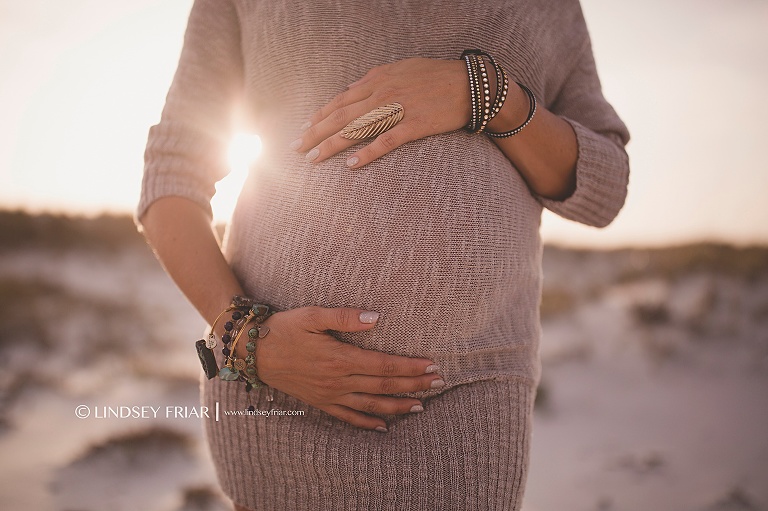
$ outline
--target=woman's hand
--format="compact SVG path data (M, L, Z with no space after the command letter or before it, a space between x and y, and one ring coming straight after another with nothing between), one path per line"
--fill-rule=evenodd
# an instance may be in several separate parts
M328 331L356 332L374 328L378 314L357 309L307 307L276 313L263 323L270 328L269 334L257 342L257 369L259 377L264 383L360 428L386 431L386 421L370 414L403 414L422 410L422 404L418 399L389 396L385 394L421 391L442 386L445 382L434 372L438 369L429 359L404 357L363 349L336 339Z
M307 152L306 159L312 162L320 162L360 142L341 137L340 131L354 119L379 107L395 102L400 103L404 110L403 120L346 159L349 168L357 168L367 164L407 142L433 135L457 130L467 125L471 114L470 94L466 66L463 60L447 60L412 58L373 68L361 79L355 82L312 116L301 138L291 143L291 149Z

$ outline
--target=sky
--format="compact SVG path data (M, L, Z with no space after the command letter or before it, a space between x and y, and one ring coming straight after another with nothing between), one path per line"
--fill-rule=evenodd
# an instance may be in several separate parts
M616 221L605 229L589 228L545 213L541 230L546 242L585 247L656 246L706 240L739 244L768 243L768 166L766 160L768 105L768 2L761 0L582 0L582 4L590 31L605 95L628 126L633 137L627 149L632 163L628 201ZM191 0L133 0L129 2L105 2L101 0L0 0L0 207L92 214L103 212L132 212L138 200L147 130L157 122L178 58ZM240 135L240 149L234 149L235 170L213 201L217 219L225 220L243 174L245 152L257 153L258 140Z

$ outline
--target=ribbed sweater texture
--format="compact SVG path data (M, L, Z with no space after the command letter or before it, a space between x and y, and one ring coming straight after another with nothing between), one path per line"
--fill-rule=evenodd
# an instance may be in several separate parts
M179 64L159 123L150 129L138 220L153 201L169 195L189 198L209 212L215 183L227 174L226 149L237 121L262 135L264 154L250 172L225 236L224 253L247 293L280 311L309 305L358 307L382 313L375 329L360 333L336 333L340 339L362 347L401 355L427 357L439 364L446 387L413 395L425 400L425 413L395 419L387 435L359 431L315 409L310 416L264 423L250 417L206 424L222 486L238 503L256 509L389 509L381 501L393 502L391 509L518 509L527 459L528 425L532 396L539 377L539 307L541 283L540 219L543 206L568 219L595 226L608 225L623 206L628 182L627 129L602 94L585 22L577 0L395 1L308 0L300 2L239 0L196 0L191 13ZM316 165L287 148L313 113L373 67L411 57L455 59L468 47L491 52L513 79L529 86L541 104L570 123L578 141L576 192L563 202L546 199L532 193L514 166L488 138L457 130L408 143L361 169L350 171L344 163L355 147ZM234 408L247 406L243 390L214 380L204 385L204 400ZM450 485L440 507L399 495L406 488L434 488L435 484ZM484 418L466 421L453 415L471 400ZM337 484L364 480L369 491L356 496ZM421 464L445 466L448 473L418 475ZM519 469L518 486L497 483ZM310 407L278 392L285 405ZM460 482L473 494L458 500ZM413 482L398 475L398 463L412 468L404 471ZM479 464L475 474L453 473ZM503 424L522 413L526 420ZM486 450L481 460L469 451ZM387 466L363 468L362 462ZM415 445L434 452L415 452Z

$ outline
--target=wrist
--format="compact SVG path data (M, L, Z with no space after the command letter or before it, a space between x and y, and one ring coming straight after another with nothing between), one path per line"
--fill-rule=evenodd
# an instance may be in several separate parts
M487 131L495 133L499 133L507 131L521 125L527 118L529 111L529 101L527 96L517 83L511 80L506 102L498 113L487 125Z
M470 124L472 117L472 99L467 66L463 59L462 60L449 61L454 66L456 74L455 82L457 90L456 93L457 100L456 104L461 113L461 117L464 121L462 126L466 126Z
M213 326L216 320L225 309L231 305L232 297L238 295L244 295L242 288L238 285L223 285L214 289L209 289L206 303L199 305L198 309L209 326ZM216 325L217 334L221 329L221 325Z

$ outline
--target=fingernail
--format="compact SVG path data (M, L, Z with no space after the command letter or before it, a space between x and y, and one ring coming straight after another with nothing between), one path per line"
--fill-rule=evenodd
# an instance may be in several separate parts
M384 433L388 432L388 430L386 427L382 426L378 426L374 429L379 432Z
M303 142L304 141L300 138L295 140L289 144L289 149L296 151L300 148Z
M359 322L366 324L370 324L374 323L378 320L379 316L379 312L368 311L359 313Z
M305 156L306 161L311 162L315 160L318 156L320 152L318 148L314 148L306 154L306 158Z
M350 156L346 161L347 166L351 167L359 163L360 159L356 156Z
M435 373L439 371L440 369L438 365L432 364L433 365L429 365L425 370L425 373Z
M304 123L300 128L301 131L305 131L310 127L312 126L312 122L308 121Z
M414 405L410 408L410 412L414 413L418 412L422 412L424 409L422 405L416 404L418 405Z
M434 389L435 388L440 388L444 386L445 384L444 380L442 379L436 379L431 382L430 387Z

